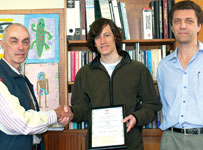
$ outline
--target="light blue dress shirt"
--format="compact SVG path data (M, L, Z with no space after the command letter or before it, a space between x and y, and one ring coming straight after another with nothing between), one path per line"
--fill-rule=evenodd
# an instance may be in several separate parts
M158 67L157 76L157 80L161 101L163 105L162 111L163 119L161 124L160 129L164 130L171 127L182 128L198 128L203 127L203 44L198 40L199 49L197 53L193 56L185 70L182 67L178 59L177 54L178 48L174 52L163 59L160 63Z

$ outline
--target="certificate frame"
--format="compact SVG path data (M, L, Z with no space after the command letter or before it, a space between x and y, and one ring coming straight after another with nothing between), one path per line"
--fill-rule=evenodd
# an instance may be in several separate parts
M113 106L94 107L90 109L89 129L89 150L94 150L98 149L102 150L109 149L117 149L126 148L128 147L126 141L127 141L126 130L126 123L122 123L125 115L125 109L124 105L115 105Z

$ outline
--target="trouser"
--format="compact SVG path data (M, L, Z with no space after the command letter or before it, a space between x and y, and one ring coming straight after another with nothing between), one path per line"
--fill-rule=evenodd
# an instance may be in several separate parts
M203 150L203 134L201 134L185 135L184 133L180 133L168 130L167 130L163 132L161 140L160 149L161 150Z

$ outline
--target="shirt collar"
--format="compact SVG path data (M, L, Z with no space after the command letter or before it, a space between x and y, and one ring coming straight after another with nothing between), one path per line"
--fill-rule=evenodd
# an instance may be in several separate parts
M2 58L9 66L13 71L19 75L21 75L19 71L11 65L3 58Z
M177 60L177 56L178 48L176 48L174 52L169 55L168 58L169 61L173 60ZM198 42L198 52L203 52L203 42L202 44L199 40Z

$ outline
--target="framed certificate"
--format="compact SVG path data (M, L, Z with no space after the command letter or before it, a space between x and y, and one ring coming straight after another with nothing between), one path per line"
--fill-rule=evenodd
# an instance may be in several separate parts
M127 148L126 141L126 125L123 121L124 115L124 106L122 105L115 105L117 106L104 107L100 107L92 108L90 112L89 129L89 150L100 149L112 149Z

